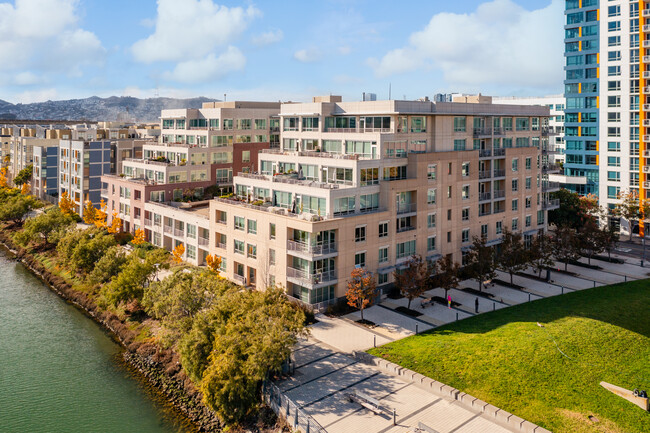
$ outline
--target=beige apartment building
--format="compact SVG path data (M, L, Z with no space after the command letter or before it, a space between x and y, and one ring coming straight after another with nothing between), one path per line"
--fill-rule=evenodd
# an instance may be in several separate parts
M491 245L499 244L503 226L522 233L528 239L546 227L546 211L558 204L549 200L548 193L559 187L557 183L548 182L543 166L548 159L549 111L547 107L491 104L491 97L462 97L461 102L395 101L342 102L338 96L316 97L312 103L282 103L280 148L261 151L256 173L239 173L233 178L235 197L210 200L210 252L222 258L222 275L239 283L260 287L276 284L284 286L288 294L305 303L321 307L346 294L348 277L355 267L364 267L375 275L380 288L389 288L393 280L392 272L403 267L411 255L418 254L431 262L450 253L456 261L462 262L474 236L485 236Z

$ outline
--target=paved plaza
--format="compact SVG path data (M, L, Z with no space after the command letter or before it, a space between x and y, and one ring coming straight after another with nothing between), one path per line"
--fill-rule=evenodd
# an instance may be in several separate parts
M445 290L437 288L412 301L411 308L422 314L417 317L412 317L395 310L408 304L408 299L385 299L380 303L364 310L364 319L374 322L376 326L370 329L355 322L361 319L358 311L339 318L316 315L318 322L310 326L311 334L309 338L300 342L294 351L295 373L277 384L284 394L314 419L329 433L347 432L380 433L415 432L419 422L441 433L512 432L480 412L474 412L451 398L441 396L355 359L351 354L355 351L362 351L449 323L483 313L522 303L605 285L650 277L650 268L641 268L637 261L627 258L625 265L593 260L591 264L601 266L601 271L570 264L567 269L571 274L553 271L549 282L538 280L534 271L529 269L513 277L513 282L524 289L516 289L494 282L482 290L491 296L480 296L461 289L468 288L478 290L478 284L472 280L461 281L459 289L450 290L449 294L456 305L450 308L445 304L435 303L423 306L421 301L436 296L444 299ZM377 414L348 399L347 395L357 391L378 400L383 405L397 411L397 425L393 425L393 418L385 414ZM510 282L510 275L499 270L497 279ZM564 264L556 263L555 269L564 269ZM478 314L475 310L478 299Z

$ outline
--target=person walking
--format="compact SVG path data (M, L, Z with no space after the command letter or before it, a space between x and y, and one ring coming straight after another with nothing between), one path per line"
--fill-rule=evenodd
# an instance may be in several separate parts
M452 302L451 297L452 296L448 295L448 300L447 298L448 304L448 308L451 309L451 304Z
M478 313L479 311L479 302L478 297L476 297L475 302L475 313Z

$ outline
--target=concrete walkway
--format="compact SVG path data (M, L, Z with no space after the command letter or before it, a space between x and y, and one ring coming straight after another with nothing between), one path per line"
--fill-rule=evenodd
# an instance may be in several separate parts
M328 348L313 338L299 342L294 352L296 371L291 377L276 383L283 393L314 419L329 433L400 433L415 432L419 421L440 432L469 433L485 432L507 433L513 431L498 424L479 411L473 411L461 405L455 400L437 395L397 376L393 376L381 371L374 366L359 362L350 357ZM357 391L376 399L384 406L396 412L397 425L393 425L393 417L386 414L376 414L347 398L347 394ZM348 335L340 335L344 340Z

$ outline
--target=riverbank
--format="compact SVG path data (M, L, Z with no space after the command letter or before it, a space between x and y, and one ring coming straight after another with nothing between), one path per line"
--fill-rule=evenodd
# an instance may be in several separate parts
M182 370L178 355L169 349L162 348L141 338L144 328L142 324L126 323L113 313L102 311L89 295L77 290L67 281L47 268L36 256L13 242L9 230L5 229L0 234L0 243L19 261L58 295L79 309L101 326L117 342L124 348L123 356L125 361L140 373L147 382L164 396L169 403L199 431L219 431L220 423L215 414L202 403L200 394Z

